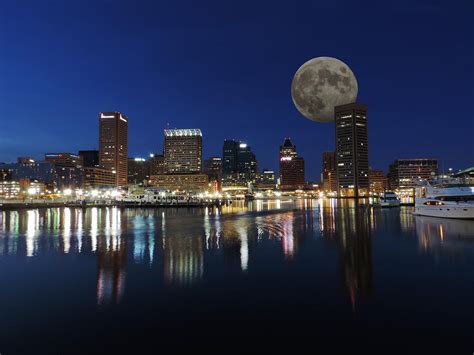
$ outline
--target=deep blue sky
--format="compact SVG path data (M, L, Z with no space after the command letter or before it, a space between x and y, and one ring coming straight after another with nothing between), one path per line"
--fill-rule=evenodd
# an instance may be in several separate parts
M285 136L290 136L306 161L307 179L319 180L322 151L334 149L334 126L310 122L297 112L290 97L290 86L293 74L308 59L319 56L335 56L349 65L359 81L359 101L369 105L369 158L371 167L387 170L389 162L401 157L437 157L444 169L474 165L474 113L474 50L473 1L381 1L372 3L333 1L162 1L10 1L0 3L0 161L11 161L22 154L39 157L46 151L73 151L98 148L98 111L121 111L129 116L129 156L140 156L162 150L162 130L167 126L181 128L202 128L205 156L220 155L224 138L235 138L247 142L256 153L260 168L277 169L278 148Z

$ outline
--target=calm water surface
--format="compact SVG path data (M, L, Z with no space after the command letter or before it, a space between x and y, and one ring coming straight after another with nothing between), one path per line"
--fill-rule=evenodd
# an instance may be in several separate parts
M160 209L74 208L0 211L0 354L136 353L145 353L145 348L164 353L184 348L215 353L265 351L285 351L289 353L341 349L353 351L380 349L382 354L396 347L410 353L414 349L472 354L474 345L474 222L412 216L410 207L379 209L355 204L351 201L319 200L294 201L257 201L220 209Z

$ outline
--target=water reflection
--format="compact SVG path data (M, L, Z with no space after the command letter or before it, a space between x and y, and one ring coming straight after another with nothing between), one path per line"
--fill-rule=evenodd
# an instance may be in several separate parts
M465 220L447 219L422 216L416 216L414 219L416 227L416 232L418 239L419 246L423 251L438 255L442 253L451 255L455 257L461 256L466 248L474 248L474 221L470 220Z
M411 239L416 234L421 251L438 254L442 251L458 256L468 247L473 248L473 221L462 221L413 216L408 209L379 210L363 204L357 206L353 201L319 200L290 201L278 200L243 203L222 208L192 209L135 209L101 208L79 209L69 208L39 209L20 211L1 211L0 216L0 257L17 256L31 258L53 251L53 255L89 254L97 259L97 303L102 306L119 303L124 296L130 268L145 266L159 275L154 281L166 286L190 287L199 283L210 273L220 270L228 277L239 274L251 274L258 264L267 263L256 249L273 248L288 263L297 262L302 251L308 251L307 242L317 243L310 248L326 247L338 253L333 259L338 265L341 283L355 310L358 301L372 294L374 270L372 245L374 236L383 237L386 229ZM271 262L281 262L273 258Z

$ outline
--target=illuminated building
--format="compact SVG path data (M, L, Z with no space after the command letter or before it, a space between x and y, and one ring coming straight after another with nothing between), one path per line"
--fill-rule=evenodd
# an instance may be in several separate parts
M202 132L198 129L164 129L164 163L165 173L169 174L196 173L201 172L202 154Z
M67 188L75 189L76 188L81 188L83 185L83 168L79 166L74 166L55 164L54 171L53 179L54 185L58 190L63 190Z
M8 164L0 163L0 181L12 181L12 177L14 169L13 168L11 165L12 164Z
M276 186L276 179L275 172L271 170L268 170L264 169L261 173L257 173L255 187L259 189L274 189Z
M335 106L335 113L336 141L336 166L338 186L338 195L345 197L352 197L367 196L369 191L369 182L368 173L369 169L368 154L367 111L367 106L362 104L354 103L345 105Z
M48 184L52 184L54 180L54 173L55 167L54 163L45 161L36 161L31 158L18 158L18 163L8 164L2 165L3 169L9 169L11 172L11 180L17 180L24 179L35 180L44 182Z
M160 188L173 191L175 190L186 191L190 191L198 192L205 191L209 188L208 183L208 175L201 173L194 174L172 174L150 175L150 185L154 187Z
M99 151L95 150L80 150L78 155L82 158L83 166L86 167L94 167L99 165Z
M474 167L471 167L463 170L461 170L454 174L453 175L454 178L457 178L462 180L464 184L470 184L474 185Z
M331 192L337 192L337 186L336 163L336 153L332 151L323 152L322 159L322 172L321 176L323 185L323 190L328 193Z
M245 143L233 140L225 140L223 147L223 169L222 184L225 186L234 186L238 185L245 186L250 182L255 182L258 166L256 157L249 146Z
M221 190L222 165L222 158L218 157L211 157L204 161L203 168L203 172L207 175L212 188L210 189L214 192L217 192Z
M369 169L369 174L370 192L374 194L378 194L383 192L388 189L388 179L387 177L382 170L375 170Z
M438 163L437 159L421 158L417 158L413 159L399 159L390 165L389 170L389 181L391 189L402 189L406 188L411 189L416 185L417 181L429 179L432 175L436 175L438 171Z
M149 161L148 161L143 158L128 158L128 184L146 185L149 179L150 173L150 165Z
M161 154L150 154L149 160L148 158L150 172L148 173L151 175L156 175L163 174L165 173L164 162L164 156Z
M209 157L211 158L205 160L203 166L203 172L207 174L209 176L209 180L220 180L220 179L222 172L222 158L218 157Z
M127 169L128 149L128 118L120 112L99 112L99 165L102 167L111 171L115 174L115 186L125 186L127 183L128 167Z
M66 188L81 188L83 184L83 172L82 167L83 161L81 156L70 153L45 153L45 161L49 162L54 164L53 178L55 189L62 190Z
M240 142L233 140L224 140L223 150L222 169L223 174L228 175L233 174L237 172L237 161L238 153Z
M20 195L20 183L17 181L0 181L0 198L7 199L15 199L19 197Z
M84 175L84 188L103 187L111 187L116 186L116 175L110 170L105 168L99 167L83 167Z
M45 161L47 161L56 164L56 165L81 166L83 165L83 161L81 156L79 155L74 154L70 153L46 153L45 156Z
M279 162L280 168L280 188L283 190L292 190L301 189L305 187L305 174L304 159L298 156L295 145L291 142L290 138L285 138L284 142L282 146L280 146Z

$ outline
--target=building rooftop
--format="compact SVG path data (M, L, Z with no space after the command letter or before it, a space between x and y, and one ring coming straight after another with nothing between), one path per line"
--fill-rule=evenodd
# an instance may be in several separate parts
M167 137L180 136L202 136L202 133L200 129L165 129L163 134Z

